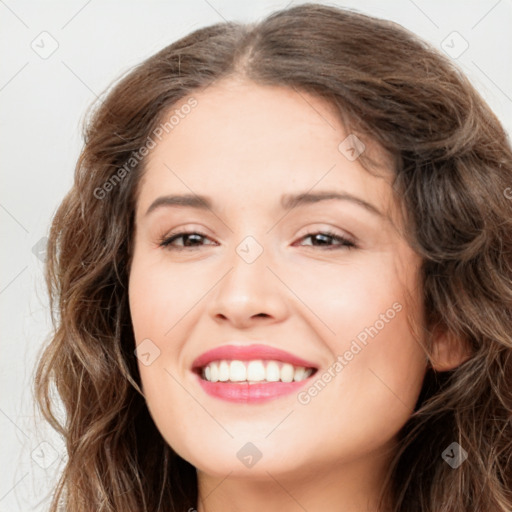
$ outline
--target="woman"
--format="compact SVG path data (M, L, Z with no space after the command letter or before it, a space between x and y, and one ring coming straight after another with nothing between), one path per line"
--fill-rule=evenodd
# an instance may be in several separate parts
M47 282L55 309L55 333L40 362L35 385L44 414L67 441L68 459L51 509L115 511L321 510L454 512L511 510L512 310L512 204L508 196L512 173L512 151L504 129L467 79L444 56L396 24L333 7L307 4L277 12L255 25L224 23L200 29L157 53L122 79L92 115L72 188L54 218L48 247ZM68 414L63 425L57 421L49 395L55 385Z

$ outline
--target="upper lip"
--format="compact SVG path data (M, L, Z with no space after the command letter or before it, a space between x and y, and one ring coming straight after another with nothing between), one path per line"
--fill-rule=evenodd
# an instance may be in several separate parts
M301 367L317 369L317 366L313 363L283 350L263 344L239 345L227 344L210 350L202 354L193 361L192 368L197 369L202 368L213 361L222 360L240 360L244 361L251 360L275 360Z

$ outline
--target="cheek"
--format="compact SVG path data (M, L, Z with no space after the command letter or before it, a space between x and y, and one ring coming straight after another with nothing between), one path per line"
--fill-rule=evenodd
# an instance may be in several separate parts
M337 451L338 456L356 456L376 450L390 442L408 420L413 412L420 392L426 368L426 362L421 348L412 337L405 318L406 312L405 307L381 329L374 331L369 323L363 331L367 336L364 343L356 337L337 336L338 342L330 347L334 354L332 363L298 397L300 405L295 418L297 427L311 425L314 417L315 427L323 430L322 435L333 441L322 453L317 454L318 458L331 456ZM291 429L287 432L280 432L275 441L285 443L287 436L298 435ZM329 418L320 425L318 418Z
M420 340L416 339L409 324L410 318L421 325L422 303L416 292L417 276L412 260L410 268L396 270L392 254L385 258L381 256L378 260L340 267L338 273L328 269L314 273L315 279L302 281L302 287L298 293L310 298L308 305L331 331L323 337L331 355L331 375L325 375L325 387L322 375L318 375L320 392L313 388L311 395L302 395L303 403L310 401L317 414L322 414L322 408L330 403L339 405L332 411L333 422L340 425L345 423L348 410L354 423L362 426L356 436L366 434L366 438L378 439L392 436L412 413L421 388L427 364L426 357ZM339 365L334 364L340 355L341 359Z
M141 258L134 257L129 280L129 301L131 318L135 340L137 361L143 389L148 400L148 407L153 397L162 395L157 391L169 388L171 377L166 371L169 366L169 360L175 359L179 353L179 344L168 343L173 333L172 329L182 314L179 310L182 303L178 300L179 294L179 285L176 281L177 272L167 273L163 272L147 258Z
M326 327L328 331L320 326L327 340L331 340L335 350L340 350L344 348L342 340L350 340L358 336L365 338L366 329L376 324L379 331L386 327L386 331L396 316L405 317L405 295L412 283L402 281L399 274L394 268L394 255L390 253L384 253L377 255L369 254L338 265L321 265L315 264L314 268L290 269L287 280L294 283L294 292ZM301 279L297 281L296 275L300 275ZM402 310L399 314L396 309Z
M192 422L201 422L202 418L184 389L178 382L182 382L182 376L175 372L175 366L180 359L181 341L176 335L182 325L179 321L190 307L186 296L190 294L184 274L179 272L167 272L158 264L145 257L134 257L129 280L129 297L130 311L137 349L137 363L147 407L157 427L169 444L173 440L178 439L186 445L194 440L188 438L188 431L182 427L182 422L176 421L176 411Z
M146 337L153 337L163 340L178 321L182 319L204 293L205 281L201 287L201 280L196 273L191 272L184 268L171 268L152 258L142 258L134 258L129 281L129 298L131 317L137 342Z

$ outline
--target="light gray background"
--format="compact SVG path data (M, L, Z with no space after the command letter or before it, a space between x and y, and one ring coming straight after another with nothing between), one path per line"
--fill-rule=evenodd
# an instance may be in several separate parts
M61 442L34 413L31 387L35 360L50 328L47 302L42 274L44 254L37 250L44 242L52 215L72 182L74 165L81 147L81 125L86 109L96 97L122 73L160 49L197 28L224 20L254 21L277 9L302 2L277 1L195 0L184 1L100 0L46 1L0 0L0 124L1 166L0 211L1 257L0 292L2 347L1 358L0 441L1 445L0 512L46 510L50 493L64 455ZM512 133L512 0L446 1L409 0L379 1L332 1L336 5L352 7L369 14L394 20L438 46L450 45L452 55L499 117L508 133ZM460 56L456 56L464 47L464 39L469 46ZM55 53L47 55L58 44Z

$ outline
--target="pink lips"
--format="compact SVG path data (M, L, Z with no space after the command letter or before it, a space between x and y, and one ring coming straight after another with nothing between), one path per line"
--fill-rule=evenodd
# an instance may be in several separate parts
M227 345L213 349L203 354L194 360L192 368L201 387L207 394L226 401L238 403L259 403L278 398L297 391L311 380L314 374L304 380L296 382L263 382L250 384L246 382L211 382L201 378L200 369L212 361L223 360L239 360L243 361L260 359L261 360L274 360L298 366L316 369L316 364L279 349L259 344L255 344L247 346Z
M193 361L192 366L193 369L202 368L212 361L221 360L241 360L243 361L261 359L262 360L274 360L281 361L285 363L289 363L295 366L302 366L308 368L316 368L316 364L298 357L285 351L265 345L256 344L246 346L234 345L226 345L207 351Z

